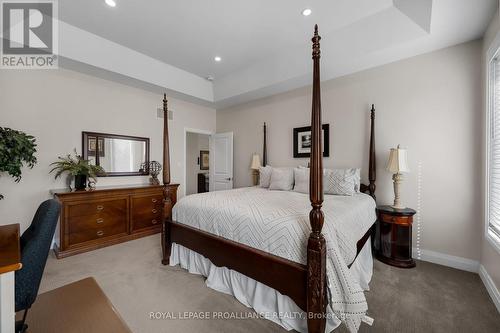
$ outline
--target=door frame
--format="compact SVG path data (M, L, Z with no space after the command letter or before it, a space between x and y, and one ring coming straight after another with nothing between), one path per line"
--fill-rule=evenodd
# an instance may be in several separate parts
M183 147L183 179L182 196L186 196L187 184L187 166L186 162L187 154L187 133L193 133L207 135L209 136L209 157L212 153L211 152L211 145L212 135L216 133L215 132L207 130L199 129L184 127ZM211 162L211 158L210 157L210 162Z

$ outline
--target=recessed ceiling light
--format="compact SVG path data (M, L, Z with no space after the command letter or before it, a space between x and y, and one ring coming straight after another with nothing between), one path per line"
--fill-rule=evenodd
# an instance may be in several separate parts
M222 60L220 56L215 56L214 59L216 62L220 62Z
M311 9L307 8L303 10L302 13L303 16L307 16L311 15L312 11Z
M105 2L108 6L113 7L117 6L116 5L116 2L113 0L105 0Z

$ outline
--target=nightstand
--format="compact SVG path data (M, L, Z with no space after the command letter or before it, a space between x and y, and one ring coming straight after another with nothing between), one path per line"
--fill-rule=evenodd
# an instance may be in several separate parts
M416 211L410 208L396 209L390 206L377 206L377 213L378 218L377 222L375 245L375 255L377 259L385 263L396 267L405 268L411 268L417 266L412 256L412 229L413 217Z

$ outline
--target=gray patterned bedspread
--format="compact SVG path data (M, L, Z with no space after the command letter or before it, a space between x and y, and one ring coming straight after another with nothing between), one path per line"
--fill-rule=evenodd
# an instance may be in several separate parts
M173 220L205 231L305 265L307 256L306 250L307 242L311 229L309 222L309 212L311 208L308 195L290 191L273 191L257 187L250 187L224 191L212 192L187 196L180 199L173 209ZM356 332L367 309L363 291L351 276L347 265L354 260L357 252L356 244L364 235L376 219L375 209L376 204L370 196L361 193L351 196L324 195L323 208L325 219L323 230L327 245L327 271L330 307L332 312L345 323L351 332Z

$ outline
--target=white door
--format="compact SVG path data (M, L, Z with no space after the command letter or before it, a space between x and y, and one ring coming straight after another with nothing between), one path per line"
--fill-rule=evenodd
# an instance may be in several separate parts
M228 190L233 188L233 132L227 133L220 133L212 135L210 141L211 153L210 163L211 161L210 172L210 191Z

